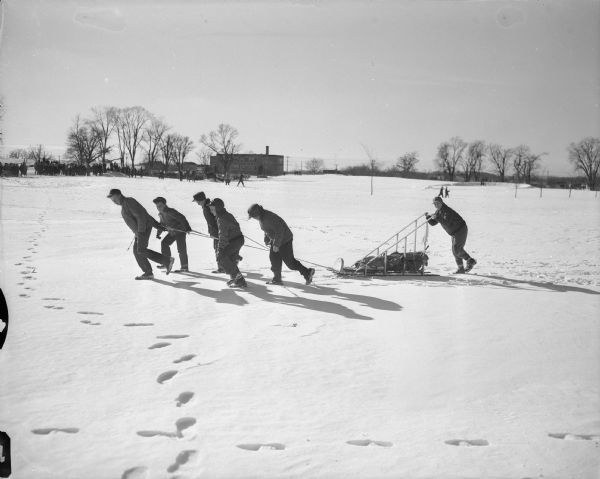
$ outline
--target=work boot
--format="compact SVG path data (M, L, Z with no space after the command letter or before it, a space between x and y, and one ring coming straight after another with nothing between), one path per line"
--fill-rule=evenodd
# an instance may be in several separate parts
M315 269L313 268L309 268L305 277L306 283L304 284L309 285L313 282L312 281L313 277L315 273Z
M235 278L233 281L234 282L228 286L232 287L246 287L247 285L245 279L241 273L239 273Z
M145 273L141 275L134 278L137 280L150 280L154 279L154 277L152 273Z
M166 271L165 269L165 271L167 275L170 274L171 271L173 267L175 261L174 257L170 257L170 258L167 264L165 264Z
M266 282L266 284L282 285L283 283L281 277L273 277L272 279Z
M173 271L176 273L185 273L189 272L188 268L186 265L185 267L181 267L180 269Z
M457 270L453 273L456 274L464 274L466 272L464 267L463 266L459 266Z
M473 268L477 263L477 261L473 258L469 258L471 259L467 260L467 264L465 270L463 271L467 272L471 271Z

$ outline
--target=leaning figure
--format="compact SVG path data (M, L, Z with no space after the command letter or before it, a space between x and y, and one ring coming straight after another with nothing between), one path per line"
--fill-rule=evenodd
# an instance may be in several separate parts
M433 204L436 208L436 212L432 216L425 212L425 216L429 224L433 226L439 223L452 238L452 251L458 268L454 274L459 274L468 272L474 267L477 262L464 249L468 234L467 224L459 214L444 203L441 197L437 196L433 199ZM463 263L464 259L466 262L466 269Z
M266 210L259 204L252 204L248 210L249 217L258 220L260 227L265 234L264 241L266 245L270 247L269 252L269 257L271 264L271 269L274 275L272 280L268 281L268 284L283 284L281 275L282 267L282 261L291 270L299 271L305 280L307 285L311 283L315 272L314 268L307 268L303 265L294 257L293 248L293 234L283 219L273 212Z
M160 225L147 211L141 204L131 197L125 197L119 189L111 189L107 197L111 199L115 204L121 206L121 213L125 222L135 235L135 239L133 249L134 256L143 273L135 278L137 280L149 280L154 278L152 269L149 260L164 266L168 275L171 271L174 261L174 257L163 257L163 255L148 248L148 243L153 227L162 230Z

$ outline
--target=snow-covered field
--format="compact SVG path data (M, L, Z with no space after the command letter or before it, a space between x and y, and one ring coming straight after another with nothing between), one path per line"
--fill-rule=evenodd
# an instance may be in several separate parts
M440 183L376 177L373 197L368 178L332 176L290 176L247 182L246 188L206 182L191 183L156 179L41 177L1 179L1 283L10 311L8 338L1 353L0 428L11 436L13 477L18 479L261 478L597 478L600 466L600 200L594 192L558 190L517 189L513 185L451 186L448 203L466 219L470 232L466 248L479 262L472 274L455 276L449 238L439 225L430 230L430 272L441 275L428 278L340 278L319 265L313 285L305 286L299 274L284 269L285 287L264 284L271 277L267 252L244 247L240 267L249 282L248 290L228 289L225 276L211 273L215 265L210 239L188 236L191 275L166 275L155 268L155 281L133 281L140 272L128 247L132 237L116 206L106 196L110 188L120 188L157 216L151 199L160 195L187 217L195 231L207 232L200 208L190 200L201 189L211 198L221 197L250 239L262 240L257 221L247 219L246 208L256 201L284 217L292 229L297 257L330 267L338 256L350 264L423 212L430 211ZM150 247L160 249L153 234Z

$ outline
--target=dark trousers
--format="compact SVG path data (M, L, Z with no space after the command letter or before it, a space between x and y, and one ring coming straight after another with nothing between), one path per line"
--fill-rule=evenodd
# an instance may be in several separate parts
M293 240L280 246L280 247L278 252L274 252L272 245L270 249L269 256L271 264L271 269L274 274L274 278L281 279L282 261L291 270L299 271L305 278L309 270L301 264L294 256L293 249Z
M227 246L223 250L219 250L217 254L217 261L219 266L228 274L229 274L231 279L234 279L240 272L237 266L236 261L238 258L240 250L244 243L244 237L240 236L231 240Z
M180 261L181 268L188 268L188 261L186 239L186 233L169 233L161 242L161 251L165 261L171 257L170 245L176 242Z
M456 262L459 267L463 265L463 260L468 260L472 257L464 250L468 234L468 229L465 223L465 225L452 235L452 252L455 258Z
M148 243L152 228L137 234L134 242L133 251L134 256L139 266L145 274L152 274L152 268L148 260L149 259L159 264L164 264L164 260L162 255L152 250L148 249Z

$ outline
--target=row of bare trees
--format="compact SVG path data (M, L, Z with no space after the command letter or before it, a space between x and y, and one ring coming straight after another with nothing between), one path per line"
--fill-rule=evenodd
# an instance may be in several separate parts
M540 166L541 157L547 153L536 154L532 152L529 146L525 145L510 148L494 143L489 143L479 140L468 143L461 138L457 136L443 142L438 147L436 159L437 164L450 180L454 180L457 173L461 172L464 177L465 181L480 180L486 159L494 174L498 174L500 181L504 181L512 169L515 181L531 182L532 173Z
M173 164L177 167L181 178L184 162L195 146L190 138L171 131L171 127L143 107L134 106L125 108L107 107L92 108L90 116L83 118L78 114L68 132L66 157L76 161L89 169L93 163L98 162L105 166L110 154L117 154L122 168L127 164L134 170L137 162L145 162L148 168L153 168L160 160L165 171Z

